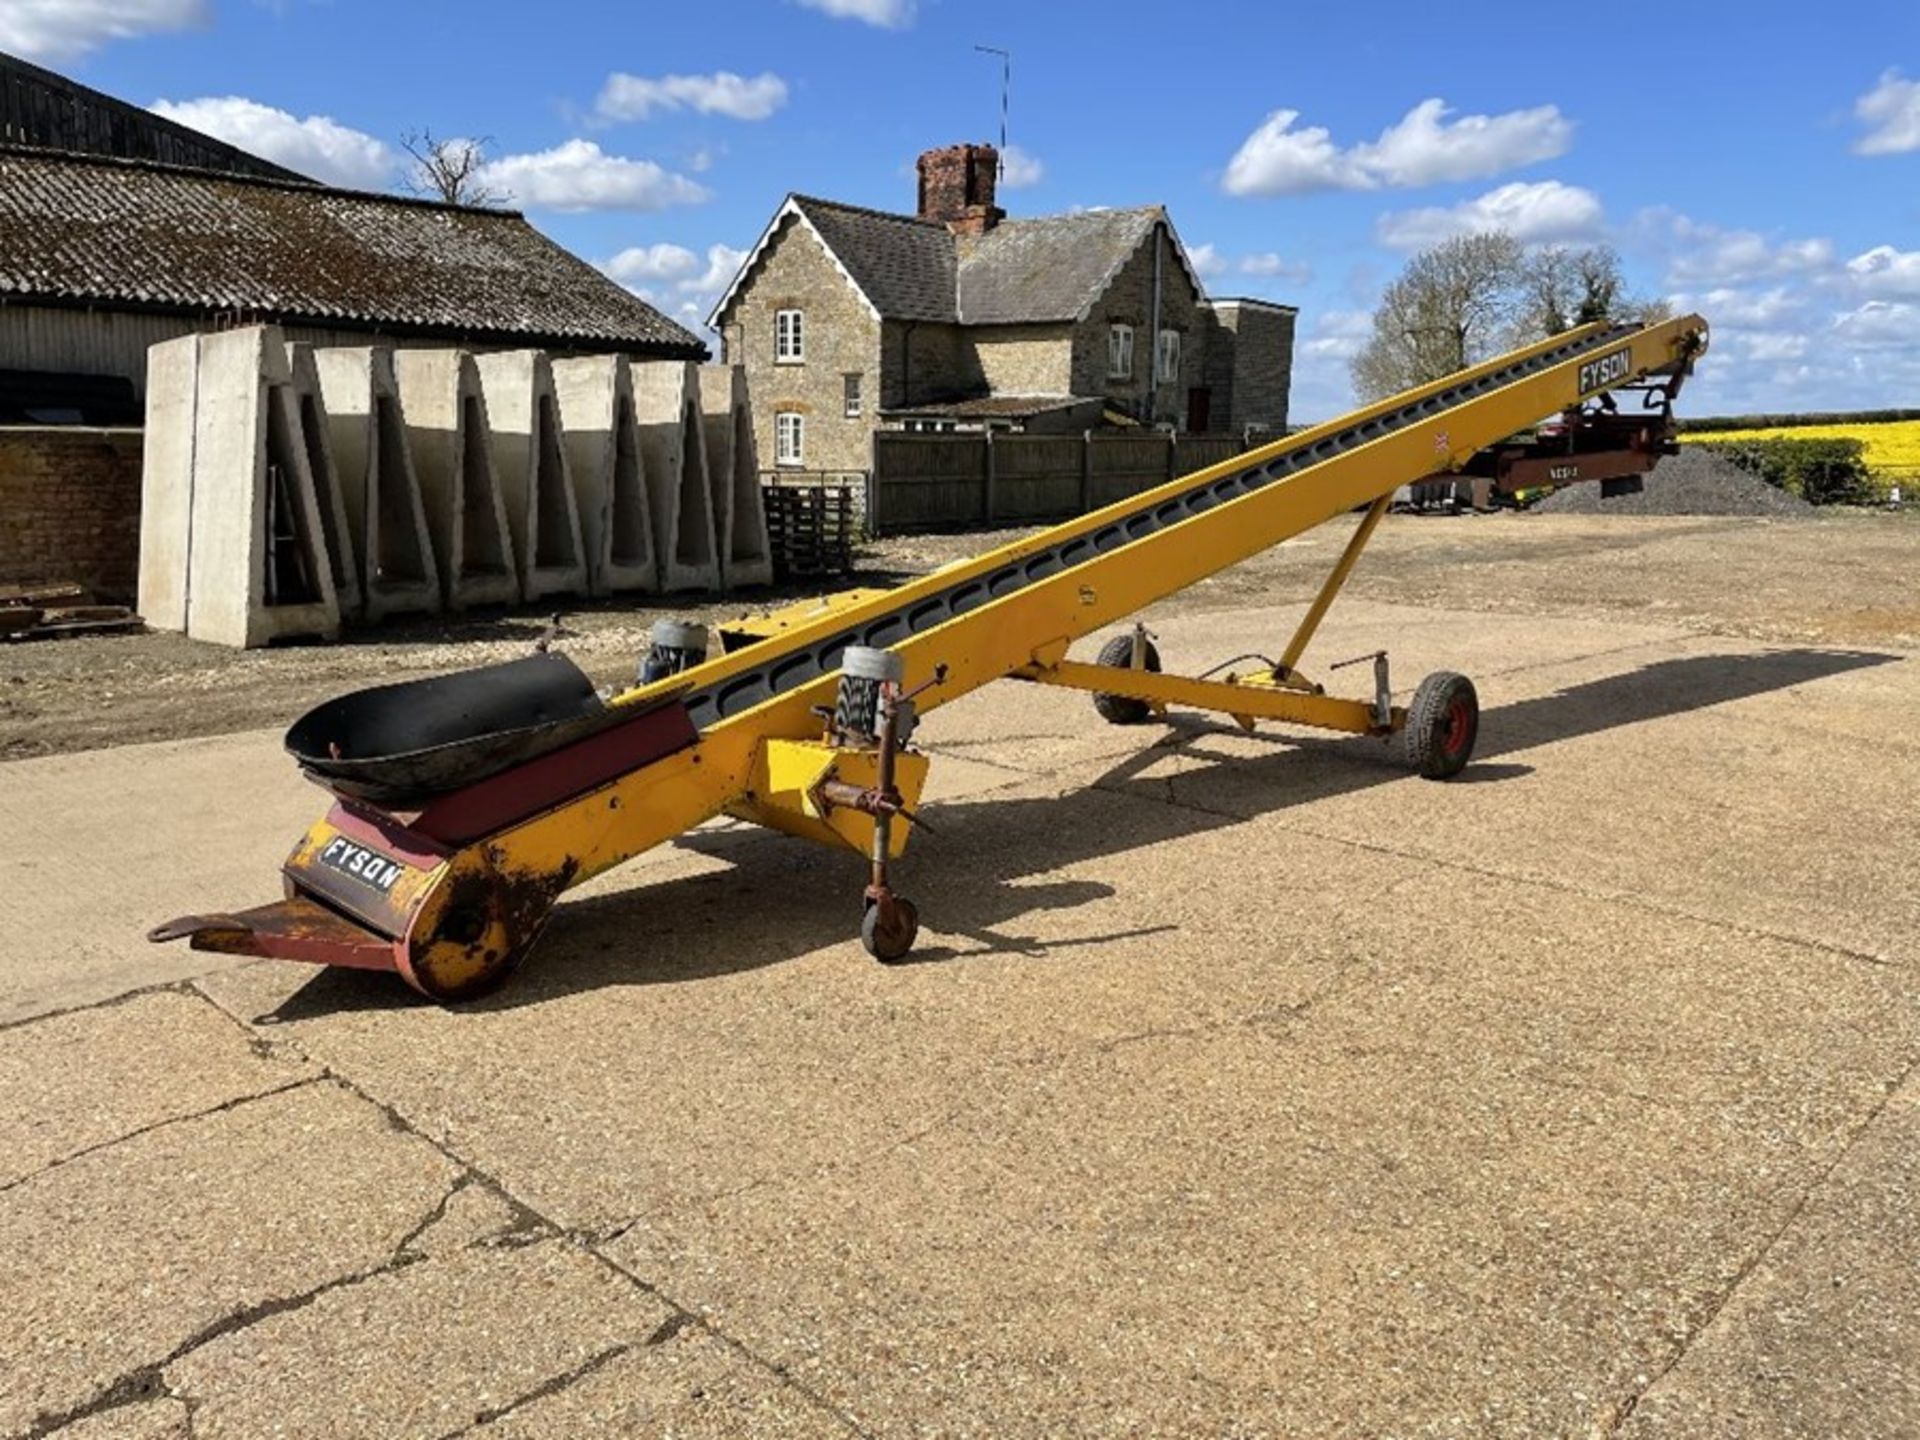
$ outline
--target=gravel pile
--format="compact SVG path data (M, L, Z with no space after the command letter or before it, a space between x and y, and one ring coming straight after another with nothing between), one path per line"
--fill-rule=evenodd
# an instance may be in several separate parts
M1677 455L1662 458L1645 480L1642 493L1603 500L1599 483L1579 483L1558 491L1531 508L1542 513L1634 515L1811 515L1814 507L1708 452L1686 447Z

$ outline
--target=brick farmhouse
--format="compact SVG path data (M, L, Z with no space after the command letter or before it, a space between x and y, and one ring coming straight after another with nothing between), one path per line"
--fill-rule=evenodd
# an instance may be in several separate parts
M781 205L710 318L727 362L745 368L761 456L784 468L857 472L870 466L872 432L877 428L1072 431L1114 424L1232 433L1286 428L1295 310L1269 301L1209 298L1163 206L1011 219L994 203L998 156L993 146L969 144L921 155L917 214L894 214L795 194Z

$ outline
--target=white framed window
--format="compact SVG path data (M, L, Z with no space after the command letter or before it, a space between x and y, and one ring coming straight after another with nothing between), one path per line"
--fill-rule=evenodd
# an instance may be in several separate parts
M847 419L859 419L863 411L862 384L863 378L861 373L849 373L844 376L844 414Z
M1180 373L1181 332L1174 329L1161 329L1158 334L1158 343L1156 355L1156 383L1171 383L1178 380Z
M776 312L775 363L802 363L804 359L804 313L798 309L781 309Z
M1133 327L1125 324L1111 324L1109 331L1109 366L1108 375L1110 379L1128 379L1132 375L1134 338Z
M799 466L804 464L804 416L795 412L778 412L775 416L776 464L783 466Z

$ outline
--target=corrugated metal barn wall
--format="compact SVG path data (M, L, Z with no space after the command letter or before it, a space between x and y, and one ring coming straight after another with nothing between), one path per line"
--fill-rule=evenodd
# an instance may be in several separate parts
M151 345L186 334L216 329L211 322L187 317L124 311L0 304L0 369L114 375L129 378L144 403L147 352ZM284 337L323 346L391 345L397 348L455 348L457 341L387 336L370 331L283 326ZM510 347L467 344L457 347L480 351Z

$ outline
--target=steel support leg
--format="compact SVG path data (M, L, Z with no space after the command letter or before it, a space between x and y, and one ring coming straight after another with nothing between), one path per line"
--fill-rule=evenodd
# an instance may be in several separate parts
M1293 677L1300 658L1391 503L1392 491L1375 500L1365 514L1331 573L1323 584L1273 671L1276 682L1286 684Z

